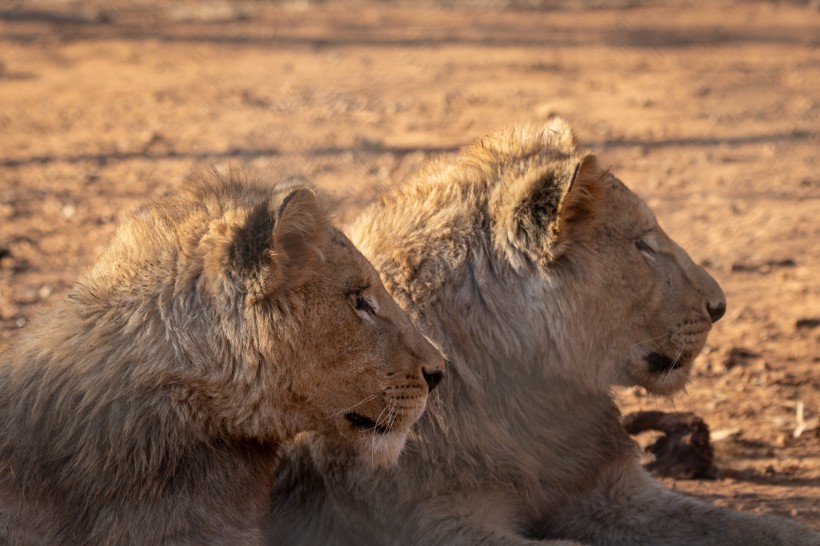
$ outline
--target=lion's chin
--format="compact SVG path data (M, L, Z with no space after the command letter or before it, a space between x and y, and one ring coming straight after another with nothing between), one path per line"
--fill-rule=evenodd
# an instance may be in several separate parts
M685 361L677 361L674 366L670 366L664 370L653 369L651 365L646 374L646 380L642 382L642 386L644 386L649 394L660 396L668 396L676 393L684 389L690 378L690 373L693 363L692 359Z
M362 460L369 464L375 468L387 467L397 464L399 457L407 439L407 432L392 431L385 433L372 432L370 433L363 433L356 439L355 448Z

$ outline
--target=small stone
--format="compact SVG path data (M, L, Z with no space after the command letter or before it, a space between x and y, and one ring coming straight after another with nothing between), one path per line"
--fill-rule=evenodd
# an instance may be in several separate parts
M64 205L61 209L61 213L64 218L69 219L75 215L76 211L76 207L71 203Z

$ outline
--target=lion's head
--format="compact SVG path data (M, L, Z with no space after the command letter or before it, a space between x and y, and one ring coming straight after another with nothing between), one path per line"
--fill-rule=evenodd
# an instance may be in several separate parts
M437 320L448 333L434 335L448 343L446 350L477 353L463 355L468 362L491 350L495 360L546 359L550 372L576 378L592 388L607 389L612 385L640 385L657 394L671 393L683 387L695 356L702 350L711 327L725 312L725 298L718 284L665 234L644 202L601 166L592 154L579 152L569 127L557 118L542 126L522 126L487 136L462 151L455 161L438 161L371 210L352 228L351 237L381 272L389 291L419 319L430 309L443 314ZM455 309L471 311L459 325L447 314ZM468 381L483 382L468 366L458 370ZM440 328L431 321L429 330Z
M424 410L428 393L444 375L442 355L417 331L383 287L372 266L339 231L330 226L326 214L310 187L297 178L277 187L241 179L236 171L226 177L215 174L192 182L170 199L143 207L124 222L106 253L81 283L74 301L86 307L85 313L105 318L96 322L98 334L122 339L115 343L141 360L134 373L144 388L167 392L179 417L203 435L263 441L284 439L301 431L317 431L356 448L366 459L378 464L396 461L409 429Z
M667 236L646 204L608 171L601 168L593 154L577 152L572 132L561 120L554 120L544 128L522 128L482 140L481 157L491 157L503 167L502 182L495 187L490 199L495 247L518 269L536 268L548 282L545 303L553 309L548 321L553 335L558 334L579 363L592 357L600 361L583 363L596 371L598 385L640 385L657 394L667 394L683 388L693 361L703 348L713 323L720 319L726 310L725 296L715 280L691 260L685 251ZM575 319L561 324L561 315ZM560 298L550 301L558 293Z

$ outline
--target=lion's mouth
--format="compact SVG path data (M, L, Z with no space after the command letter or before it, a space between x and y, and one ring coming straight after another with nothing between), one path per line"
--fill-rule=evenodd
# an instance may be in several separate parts
M371 430L380 434L386 434L391 432L391 430L385 426L377 423L369 418L360 414L353 412L345 414L345 417L354 428L365 430Z
M663 373L680 368L686 363L681 359L673 359L661 353L653 352L648 355L645 358L649 366L649 370L653 373Z

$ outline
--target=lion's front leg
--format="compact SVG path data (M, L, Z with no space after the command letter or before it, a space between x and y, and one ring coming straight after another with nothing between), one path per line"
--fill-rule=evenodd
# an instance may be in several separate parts
M423 499L413 494L405 496L400 488L391 490L392 494L373 497L358 497L356 502L336 502L325 492L306 495L304 490L289 490L275 501L266 542L269 546L284 544L343 546L358 546L364 544L394 546L582 546L577 542L566 540L538 540L526 538L516 525L509 508L513 504L492 493L463 495L451 493L431 493ZM274 499L281 493L281 489L274 492Z
M435 495L418 507L414 516L413 532L409 534L407 541L400 544L417 544L449 546L581 546L579 542L568 540L539 540L527 537L516 508L518 504L515 496L509 493L496 490L481 490L468 492L453 492Z
M582 543L570 540L538 540L525 537L515 531L503 528L493 528L485 522L472 519L449 518L445 517L438 517L433 520L421 519L418 532L412 539L398 544L422 544L434 546L582 546Z
M551 528L561 536L599 545L638 545L661 544L666 545L775 546L820 545L820 534L789 520L771 516L752 515L718 507L701 500L670 490L655 480L636 461L629 461L604 473L594 491L578 498Z

